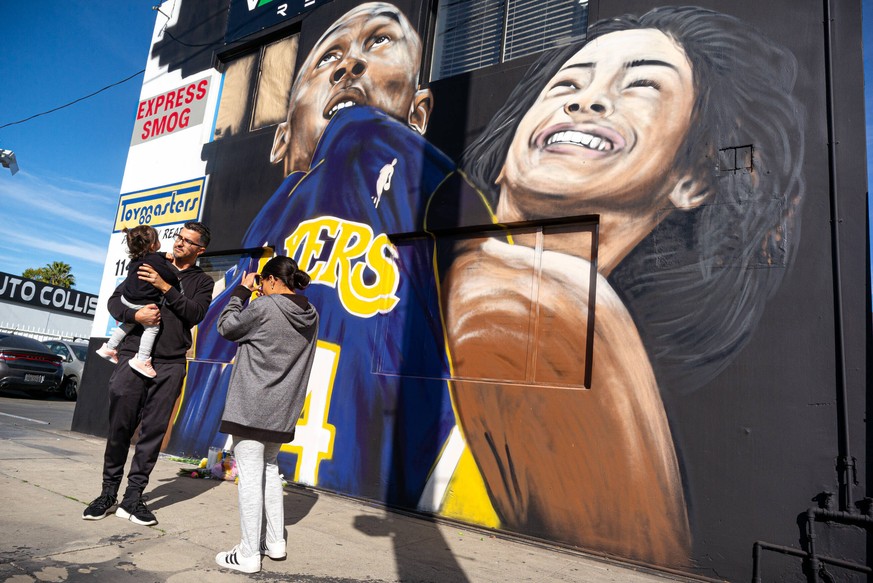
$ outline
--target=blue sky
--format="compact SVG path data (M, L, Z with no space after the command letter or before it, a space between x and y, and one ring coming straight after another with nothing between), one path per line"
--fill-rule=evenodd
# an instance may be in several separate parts
M15 176L0 166L0 272L19 274L25 269L60 260L70 264L77 280L74 288L94 294L98 292L143 79L142 74L68 108L16 125L1 127L70 102L144 70L156 14L151 0L89 0L85 3L56 0L37 2L5 0L0 3L0 38L3 46L0 61L0 148L14 150L21 170Z
M97 294L99 287L143 79L142 75L59 111L17 125L3 126L63 105L135 74L145 68L156 13L151 8L158 0L90 0L86 2L5 0L0 3L0 39L4 39L0 62L0 148L15 151L21 171L14 176L0 167L0 272L19 274L28 267L40 267L55 260L70 263L79 290ZM873 110L872 103L873 58L866 60L868 176L873 176ZM873 47L873 0L863 0L865 47ZM873 48L864 52L873 57Z

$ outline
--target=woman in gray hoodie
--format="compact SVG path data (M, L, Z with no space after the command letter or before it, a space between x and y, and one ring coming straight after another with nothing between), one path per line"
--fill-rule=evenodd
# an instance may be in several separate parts
M260 274L245 274L219 318L217 326L220 335L239 344L229 387L220 430L233 436L235 457L238 471L241 542L229 551L218 553L215 561L223 567L249 573L260 571L262 553L278 561L285 558L283 494L277 459L281 444L292 441L296 424L302 411L316 347L319 317L317 312L304 296L294 293L309 286L310 276L299 270L295 260L278 255L266 263ZM261 295L246 307L246 303L257 286ZM266 534L262 537L262 516L266 516Z

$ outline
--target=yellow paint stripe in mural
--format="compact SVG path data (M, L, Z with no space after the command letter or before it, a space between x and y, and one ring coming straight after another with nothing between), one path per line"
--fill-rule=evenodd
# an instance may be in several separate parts
M455 426L447 438L428 477L427 483L418 504L418 510L473 522L483 526L494 528L499 527L499 521L491 503L483 479L458 426Z
M177 399L175 407L175 413L172 420L170 424L170 431L171 431L177 420L181 410L185 395L185 391L187 382L189 362L186 358L185 369L185 375L179 397Z
M490 528L500 528L500 521L493 507L480 471L467 446L459 422L459 417L454 399L450 400L457 424L444 445L431 470L426 489L419 504L419 510L433 512L449 518L459 519ZM448 363L450 377L454 377L454 366L448 338L445 316L441 307L439 312L442 326L444 348ZM441 479L439 473L451 471L450 477L442 493L435 493L438 500L429 499L429 493L439 487L434 484ZM438 298L442 296L442 282L439 276L436 245L434 245L432 263ZM478 189L474 189L489 214L492 224L498 224L498 220L487 199ZM425 232L435 239L429 225L425 224ZM458 172L469 184L473 184L460 169ZM451 380L447 380L447 388L451 389ZM461 449L460 455L455 451L456 447ZM428 210L433 199L428 200ZM511 235L506 234L511 244Z
M440 513L444 517L471 522L489 528L500 528L500 521L490 501L484 481L469 449L465 446L457 467L449 483Z

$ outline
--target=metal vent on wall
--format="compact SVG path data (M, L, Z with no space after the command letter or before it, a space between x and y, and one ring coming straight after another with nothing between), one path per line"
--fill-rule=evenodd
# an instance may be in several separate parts
M588 22L588 0L451 0L439 6L432 80L436 80L565 45L585 38Z

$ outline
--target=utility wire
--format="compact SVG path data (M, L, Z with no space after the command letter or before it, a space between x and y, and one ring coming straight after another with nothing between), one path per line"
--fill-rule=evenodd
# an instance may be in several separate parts
M144 73L144 69L124 79L106 86L92 93L60 106L44 112L38 113L24 119L0 125L0 129L19 124L29 121L38 117L46 115L65 108L87 99L113 87L126 82Z
M161 33L167 35L174 41L184 46L192 48L209 47L216 45L216 42L211 42L199 44L193 44L185 42L175 37L168 29L168 23L171 19L171 17L160 10L161 4L152 7L152 10L156 11L167 19L162 29ZM174 8L171 13L176 9Z
M28 117L20 120L0 125L0 129L27 122L38 117L52 113L70 106L94 96L111 88L124 83L142 74L145 70L143 69L126 78L112 84L106 86L92 93L60 106ZM169 32L165 23L162 31L174 41L182 45L193 48L202 47L215 46L215 42L200 44L189 44L177 38ZM171 18L160 10L160 5L151 8L161 14L169 20Z
M177 38L166 28L162 31L174 41L184 46L194 48L207 47L211 47L217 44L215 41L206 43L199 44L195 44L187 43Z

